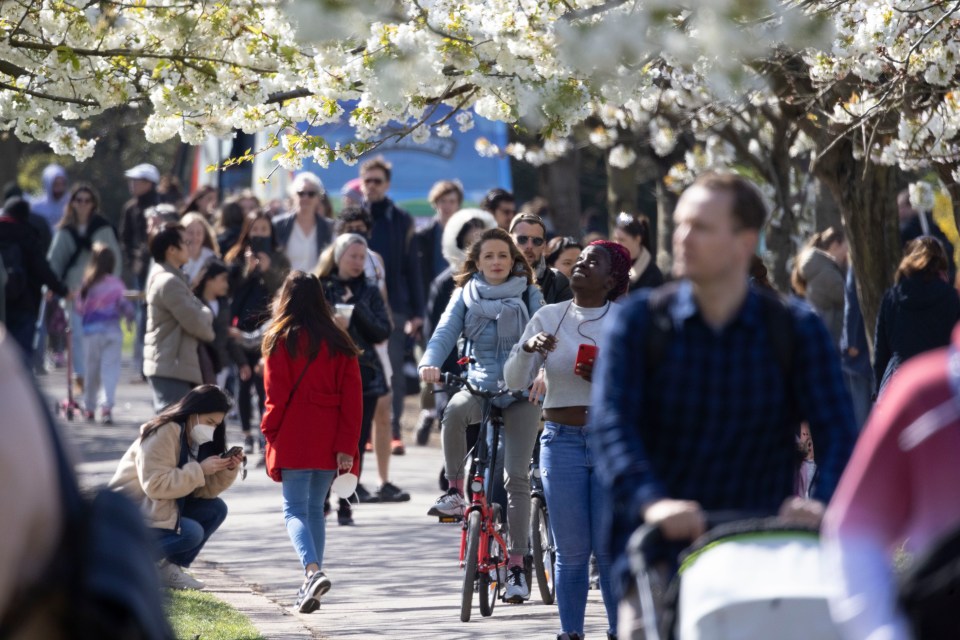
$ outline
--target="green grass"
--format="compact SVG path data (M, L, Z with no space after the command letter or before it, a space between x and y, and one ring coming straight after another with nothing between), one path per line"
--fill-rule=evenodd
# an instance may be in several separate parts
M180 640L265 640L246 617L233 608L209 594L189 590L187 591L170 591L170 601L168 607L168 614L176 636Z

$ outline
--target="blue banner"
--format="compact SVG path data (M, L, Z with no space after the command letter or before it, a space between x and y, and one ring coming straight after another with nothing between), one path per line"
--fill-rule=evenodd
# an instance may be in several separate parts
M341 161L332 162L325 170L311 160L304 161L304 169L314 172L321 178L336 207L340 208L340 190L345 183L359 176L359 164L369 157L382 154L393 166L389 197L415 216L432 216L433 212L426 198L433 184L441 180L459 180L464 187L465 205L476 205L489 190L496 187L512 190L512 184L509 157L482 158L474 148L478 139L485 138L502 149L507 145L507 125L473 116L474 128L462 133L453 117L448 122L454 133L448 138L437 137L434 131L425 144L418 144L409 137L392 140L362 157L356 166L347 166ZM346 108L338 123L309 128L310 133L322 136L332 147L338 142L343 144L354 140L353 130L349 125L349 108ZM440 107L432 120L438 120L451 111L449 107Z

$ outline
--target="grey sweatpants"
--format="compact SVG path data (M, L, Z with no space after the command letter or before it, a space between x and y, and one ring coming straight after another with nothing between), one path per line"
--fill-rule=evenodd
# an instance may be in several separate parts
M507 523L510 534L510 553L528 554L530 513L530 492L529 467L539 428L540 407L525 401L517 401L503 410L504 424L503 428L505 485L508 498ZM464 459L467 453L466 436L467 425L481 422L481 402L465 391L459 391L450 398L442 417L442 439L447 480L463 480L468 466Z

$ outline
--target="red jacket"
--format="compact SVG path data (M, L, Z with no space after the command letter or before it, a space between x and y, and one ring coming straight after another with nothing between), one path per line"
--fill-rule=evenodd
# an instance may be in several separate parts
M281 469L337 469L336 452L354 454L354 474L359 460L358 449L362 415L362 392L360 372L357 358L340 355L331 356L326 344L322 344L318 355L309 366L287 407L292 388L308 363L303 353L292 360L284 342L280 343L266 361L264 379L266 394L266 410L260 427L267 441L265 457L268 476L281 482Z

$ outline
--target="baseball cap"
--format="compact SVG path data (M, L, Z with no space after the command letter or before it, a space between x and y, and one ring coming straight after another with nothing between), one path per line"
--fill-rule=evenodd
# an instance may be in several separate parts
M143 179L158 184L160 180L160 175L158 170L153 164L144 163L135 166L124 173L125 177L129 179Z

